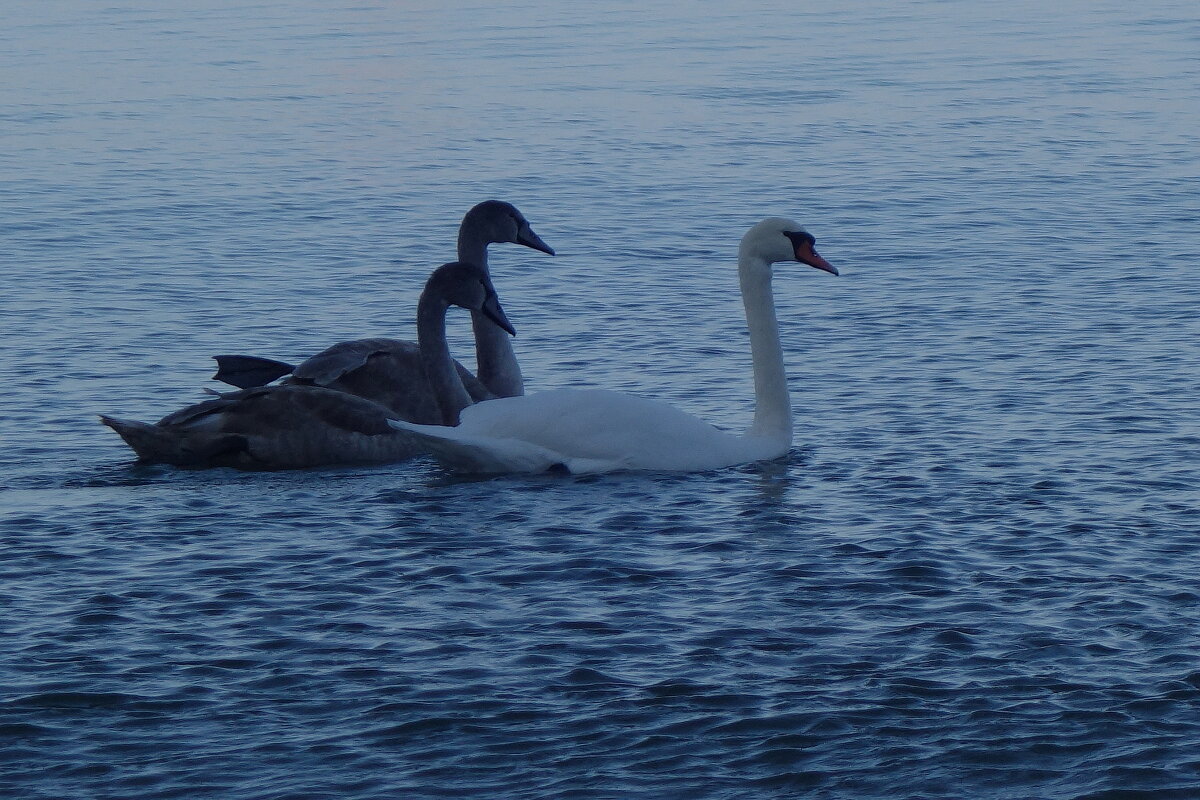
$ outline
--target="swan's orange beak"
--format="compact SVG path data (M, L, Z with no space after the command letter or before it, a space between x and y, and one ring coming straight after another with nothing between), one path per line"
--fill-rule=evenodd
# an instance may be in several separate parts
M834 275L839 275L839 271L816 252L811 242L802 240L795 243L794 248L794 252L796 260L818 269L828 272Z

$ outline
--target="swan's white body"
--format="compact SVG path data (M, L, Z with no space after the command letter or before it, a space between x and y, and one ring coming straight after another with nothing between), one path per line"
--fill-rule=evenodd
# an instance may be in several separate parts
M750 335L755 383L756 409L753 425L742 435L728 434L693 416L658 401L602 390L559 390L482 402L464 409L459 426L453 428L389 421L394 428L407 431L447 467L464 472L538 472L561 467L575 474L625 470L704 471L779 457L787 452L792 442L792 417L776 314L771 290L772 262L797 259L836 274L836 270L812 250L811 239L796 222L774 217L756 225L743 238L739 254L739 275Z
M733 435L660 401L599 389L559 389L522 397L491 400L464 409L460 425L454 428L393 423L394 427L411 432L446 465L464 472L540 472L559 467L576 474L624 470L699 471L783 456L790 445L790 435Z

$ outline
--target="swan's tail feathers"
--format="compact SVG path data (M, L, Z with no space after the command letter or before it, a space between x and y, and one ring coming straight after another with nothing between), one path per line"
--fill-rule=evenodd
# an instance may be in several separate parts
M186 433L176 429L100 415L101 422L116 431L130 448L134 450L140 461L152 463L166 463L181 466L210 466L237 461L247 453L248 442L244 436L236 434Z
M243 389L247 389L265 385L294 371L295 367L284 362L251 356L233 355L218 355L213 357L219 367L212 379Z
M471 436L456 428L415 424L397 420L388 420L390 425L410 438L417 447L433 456L444 466L458 472L479 473L543 472L557 467L570 469L556 453L533 444L513 439L495 439Z

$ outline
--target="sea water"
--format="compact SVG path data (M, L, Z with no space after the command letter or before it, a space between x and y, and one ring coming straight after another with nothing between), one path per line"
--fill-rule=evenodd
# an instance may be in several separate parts
M1192 798L1200 796L1200 243L1200 22L1190 2L842 3L287 3L94 4L16 2L0 35L0 273L0 364L0 793L12 798L748 798ZM416 296L431 269L453 258L456 226L468 207L490 197L514 202L559 255L495 244L490 261L529 390L594 385L660 398L734 431L754 412L748 345L734 271L738 238L759 218L783 214L803 222L841 277L783 263L774 282L796 419L795 447L784 460L708 473L456 478L429 462L267 474L141 466L96 413L151 421L203 397L218 352L298 360L344 338L413 335ZM468 325L451 313L454 351L470 362Z

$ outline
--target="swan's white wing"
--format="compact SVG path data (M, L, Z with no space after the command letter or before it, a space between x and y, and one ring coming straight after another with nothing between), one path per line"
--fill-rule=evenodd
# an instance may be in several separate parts
M542 472L562 464L562 460L557 454L538 446L516 439L491 438L472 435L459 427L421 425L397 420L389 420L389 424L398 431L411 438L415 446L435 456L443 465L458 471L473 473Z
M539 471L560 465L574 473L631 470L691 471L713 469L779 454L760 452L763 444L752 437L732 436L693 416L659 401L607 391L562 389L521 397L492 400L464 409L460 426L451 429L428 426L395 426L422 433L425 446L451 468L473 471Z
M475 405L465 410L460 427L466 431L491 438L518 439L559 454L561 460L576 459L613 462L630 469L679 469L682 462L691 462L699 452L707 452L715 442L731 437L703 421L662 402L605 390L581 390L563 389L515 398L505 398Z

